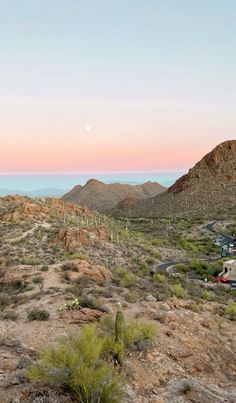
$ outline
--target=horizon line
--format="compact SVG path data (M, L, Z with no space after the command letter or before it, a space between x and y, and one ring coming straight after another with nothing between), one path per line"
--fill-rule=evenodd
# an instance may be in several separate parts
M170 169L148 170L127 170L101 171L48 171L35 171L29 172L31 171L4 172L0 172L0 176L11 176L24 175L28 176L39 175L51 176L58 175L63 175L67 176L72 175L86 175L90 174L97 175L102 175L123 174L144 174L153 173L151 174L159 173L180 172L182 172L188 170L189 168L181 168L176 169Z

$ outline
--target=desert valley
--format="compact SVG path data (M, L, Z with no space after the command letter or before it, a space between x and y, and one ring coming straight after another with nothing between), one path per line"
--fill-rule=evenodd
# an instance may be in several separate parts
M83 186L79 184L61 198L31 198L20 195L0 197L0 402L5 403L121 402L154 403L235 403L236 397L236 139L218 145L173 185L167 189L158 183L148 182L141 185L105 184L93 178Z

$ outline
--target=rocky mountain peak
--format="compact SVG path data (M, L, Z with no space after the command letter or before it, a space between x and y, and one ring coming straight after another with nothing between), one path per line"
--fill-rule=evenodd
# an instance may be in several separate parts
M185 189L191 186L197 185L200 183L206 184L210 181L212 186L215 180L216 184L228 182L236 182L236 140L232 140L230 141L226 141L218 145L210 152L203 157L194 167L190 169L188 173L175 182L175 184L168 189L168 192L173 193L180 193Z

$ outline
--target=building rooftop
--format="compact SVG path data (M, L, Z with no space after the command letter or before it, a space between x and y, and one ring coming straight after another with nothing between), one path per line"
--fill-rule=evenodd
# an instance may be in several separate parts
M236 267L236 260L235 259L231 259L233 260L230 260L223 263L226 264L235 265Z

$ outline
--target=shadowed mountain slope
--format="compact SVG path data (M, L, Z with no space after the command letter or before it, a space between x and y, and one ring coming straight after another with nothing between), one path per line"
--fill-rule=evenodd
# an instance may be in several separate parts
M136 201L127 207L127 203L120 204L113 210L114 214L120 214L132 216L186 216L190 215L203 216L213 216L218 214L235 213L236 207L236 140L224 142L215 147L212 151L203 157L188 173L179 179L166 191L158 195L147 200Z
M115 183L113 184L106 184L100 181L94 179L90 179L84 186L77 185L69 192L65 194L62 198L63 200L73 202L82 206L86 206L93 210L101 212L105 212L111 209L124 199L128 197L139 199L149 198L154 196L161 192L165 191L165 187L156 182L147 182L141 185L132 185Z

